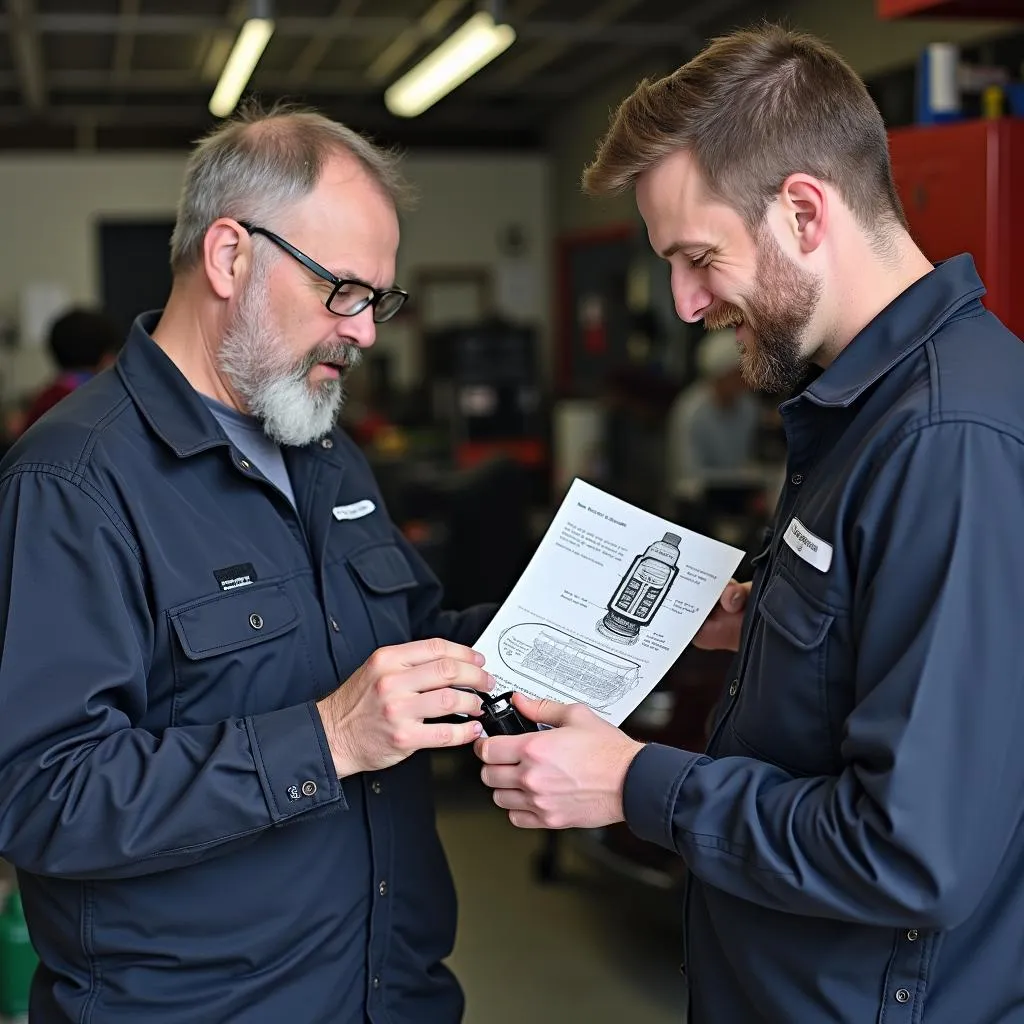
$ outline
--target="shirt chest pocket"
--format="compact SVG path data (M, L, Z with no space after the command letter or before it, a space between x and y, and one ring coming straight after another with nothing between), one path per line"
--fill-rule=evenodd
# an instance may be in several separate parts
M399 547L393 544L383 544L363 549L349 555L347 561L366 610L376 646L385 646L407 642L412 639L408 600L419 584L408 560Z
M300 625L300 615L295 603L282 584L263 583L189 603L168 612L177 643L174 647L175 696L173 724L199 724L216 722L231 717L256 714L303 702L320 695L311 692L313 674Z
M835 615L804 592L780 569L766 585L759 603L744 678L731 723L735 738L754 755L800 774L830 770L839 754L830 724L828 681L828 639Z

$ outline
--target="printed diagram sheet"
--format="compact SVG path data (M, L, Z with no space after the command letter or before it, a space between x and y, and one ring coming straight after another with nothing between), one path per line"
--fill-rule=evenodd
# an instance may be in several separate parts
M584 702L612 724L619 725L641 702L681 654L717 601L744 554L740 550L684 529L576 479L522 577L474 647L486 656L488 669L504 689L563 702Z

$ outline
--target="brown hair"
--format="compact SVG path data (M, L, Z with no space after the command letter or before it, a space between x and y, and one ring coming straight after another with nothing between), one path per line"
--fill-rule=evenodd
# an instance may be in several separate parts
M645 79L618 108L593 162L584 170L583 190L596 196L620 193L635 184L636 178L665 156L682 148L692 153L712 194L736 208L752 231L762 223L767 207L791 173L804 172L832 184L861 224L871 232L894 222L907 226L893 180L884 123L862 80L833 49L816 38L771 24L716 38L704 51L670 75L659 80Z

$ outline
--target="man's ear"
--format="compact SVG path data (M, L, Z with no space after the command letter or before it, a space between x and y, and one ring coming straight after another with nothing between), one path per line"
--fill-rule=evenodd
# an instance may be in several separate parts
M796 173L789 176L782 185L779 198L785 230L790 233L802 253L813 253L824 241L829 219L829 197L824 184L821 180L805 174Z
M251 263L251 239L248 233L230 218L219 218L208 228L204 238L203 249L204 269L212 290L219 298L228 299L237 293L240 282Z

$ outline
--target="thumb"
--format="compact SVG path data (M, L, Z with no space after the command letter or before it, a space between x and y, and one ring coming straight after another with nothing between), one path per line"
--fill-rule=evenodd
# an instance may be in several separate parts
M742 585L733 580L727 586L721 600L721 604L727 611L734 612L741 610L745 605L747 597L747 589Z
M513 695L513 702L517 709L533 722L553 726L561 726L566 724L569 706L550 699L532 699L518 692Z

